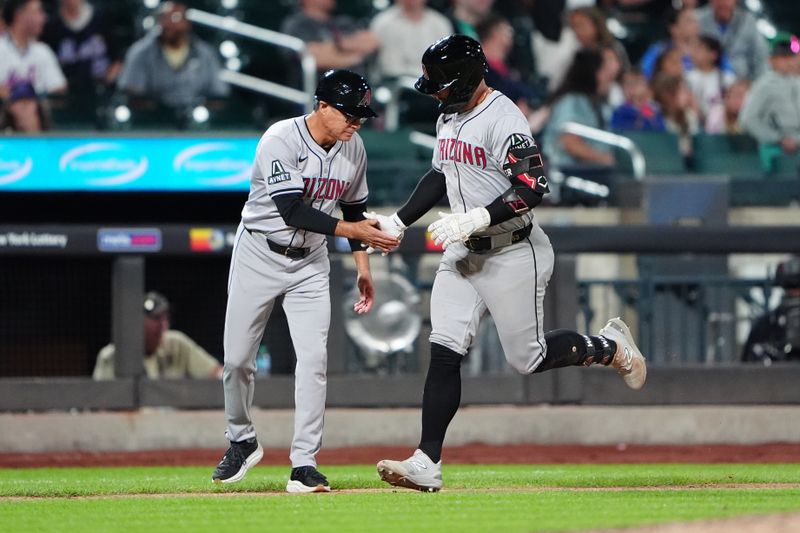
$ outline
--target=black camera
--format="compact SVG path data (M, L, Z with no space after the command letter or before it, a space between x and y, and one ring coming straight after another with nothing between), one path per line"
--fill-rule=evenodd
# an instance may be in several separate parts
M785 289L796 289L800 288L800 257L794 257L779 264L777 267L775 275L775 284Z
M756 320L747 341L743 355L743 361L760 361L765 364L769 364L774 361L793 361L800 362L800 292L800 257L794 257L779 264L776 270L774 280L774 286L784 288L784 293L779 306Z

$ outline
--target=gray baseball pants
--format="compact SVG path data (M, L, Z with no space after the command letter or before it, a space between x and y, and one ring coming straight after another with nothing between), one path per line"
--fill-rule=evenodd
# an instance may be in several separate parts
M544 336L544 300L546 288L553 271L554 255L549 239L541 229L535 225L530 236L521 242L480 254L471 253L460 243L449 246L445 252L435 278L431 299L431 313L432 331L429 341L445 346L464 356L472 344L482 317L489 312L493 318L506 359L513 368L524 374L532 373L546 356L547 348Z
M247 232L240 224L236 237L229 274L228 295L224 334L224 366L223 381L227 424L226 437L232 441L240 441L257 435L250 414L253 399L257 352L275 299L284 293L284 307L297 360L295 375L295 421L290 456L293 467L316 465L315 456L321 447L326 396L327 340L330 322L329 264L326 246L320 246L301 259L293 260L270 250L263 234Z

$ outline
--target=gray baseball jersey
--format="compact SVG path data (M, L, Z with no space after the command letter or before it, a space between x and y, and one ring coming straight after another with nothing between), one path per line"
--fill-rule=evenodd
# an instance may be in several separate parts
M532 212L491 227L478 235L501 234L532 225L531 235L520 242L481 254L471 253L460 243L449 246L445 252L434 282L431 305L432 332L430 340L465 355L472 342L481 318L487 311L493 316L507 360L514 368L523 373L531 373L546 355L543 320L543 304L546 287L553 270L554 256L549 239L541 229ZM437 143L434 149L433 168L445 174L450 209L456 213L488 205L512 185L502 170L510 147L531 146L534 142L526 119L512 101L498 91L494 91L476 107L464 113L441 115L437 123Z
M276 123L267 130L258 144L252 173L250 194L242 213L242 221L237 232L230 268L224 338L225 359L223 379L228 440L240 441L256 435L250 416L254 389L255 358L275 299L282 294L291 336L297 357L295 376L295 427L290 456L293 467L316 466L315 454L320 450L326 397L327 339L330 320L329 265L324 235L298 229L285 224L273 200L278 195L302 193L304 202L330 215L337 203L360 203L367 198L366 157L362 141L357 134L348 142L337 142L328 152L315 143L307 127L304 116ZM267 246L267 239L280 245L310 248L310 253L301 259L291 259L273 251Z
M242 222L248 229L265 232L274 241L284 245L315 248L325 241L324 235L297 229L286 225L272 199L277 196L302 192L304 202L321 211L331 215L337 203L350 204L363 202L368 194L366 178L366 155L361 138L356 133L349 142L339 141L327 152L316 144L309 131L303 116L274 123L263 135L257 147L251 182L250 193L242 213Z

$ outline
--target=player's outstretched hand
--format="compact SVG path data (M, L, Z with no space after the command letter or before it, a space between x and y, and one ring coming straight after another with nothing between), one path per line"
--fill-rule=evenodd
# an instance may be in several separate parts
M364 218L371 220L377 220L379 224L378 228L390 235L396 236L398 241L402 241L406 227L400 219L396 212L389 216L382 215L378 214L374 212L364 212ZM369 254L376 252L375 248L370 246L366 248L366 252ZM387 252L382 252L382 256L386 256Z
M489 227L491 218L489 213L484 207L477 207L465 213L454 213L450 214L439 212L440 219L434 222L428 226L428 230L431 234L431 237L437 245L442 245L444 249L456 242L463 242L474 233L484 230Z
M337 236L339 234L338 229L341 225L342 230L341 235L351 239L355 239L360 241L365 245L384 252L390 252L399 246L399 239L395 236L389 234L379 229L379 222L376 220L365 219L357 222L342 222L341 220L337 226Z
M371 310L374 300L374 286L370 274L359 274L357 278L357 285L360 296L359 300L354 305L354 311L358 314L365 314Z

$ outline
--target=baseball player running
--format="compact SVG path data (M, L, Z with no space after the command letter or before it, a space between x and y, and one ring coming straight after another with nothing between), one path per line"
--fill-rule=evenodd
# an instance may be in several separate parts
M353 306L357 313L367 313L373 304L374 292L367 255L361 243L387 252L398 245L398 239L379 231L376 221L363 219L367 199L366 154L357 131L365 120L376 115L370 106L371 90L363 76L344 70L325 72L315 92L317 103L313 113L275 123L263 135L257 147L249 195L236 236L230 268L224 338L224 366L223 379L228 438L231 445L211 476L214 483L237 483L264 456L250 417L254 388L256 352L276 297L284 295L284 306L297 359L295 378L295 424L290 456L292 468L286 490L293 493L330 492L328 479L317 470L315 457L321 446L326 393L327 337L330 323L329 266L325 234L348 237L357 269L357 285L361 298ZM344 221L330 216L337 202L341 208Z
M461 390L460 365L472 343L481 317L487 312L492 314L508 363L523 375L566 366L600 364L615 367L628 386L637 390L645 384L646 364L625 323L619 318L611 319L597 335L584 335L565 329L543 332L543 305L545 289L553 271L554 253L548 238L539 226L532 211L549 191L538 147L531 136L527 120L509 98L485 85L486 61L479 42L462 35L452 35L433 43L422 56L423 74L416 83L415 88L438 99L440 113L431 171L424 175L405 205L389 217L370 214L385 231L399 235L447 194L452 212L429 226L433 239L445 249L433 286L431 300L431 358L422 400L422 432L418 449L406 461L382 460L376 465L381 479L393 485L426 491L437 491L442 487L441 456L446 430L459 406Z

